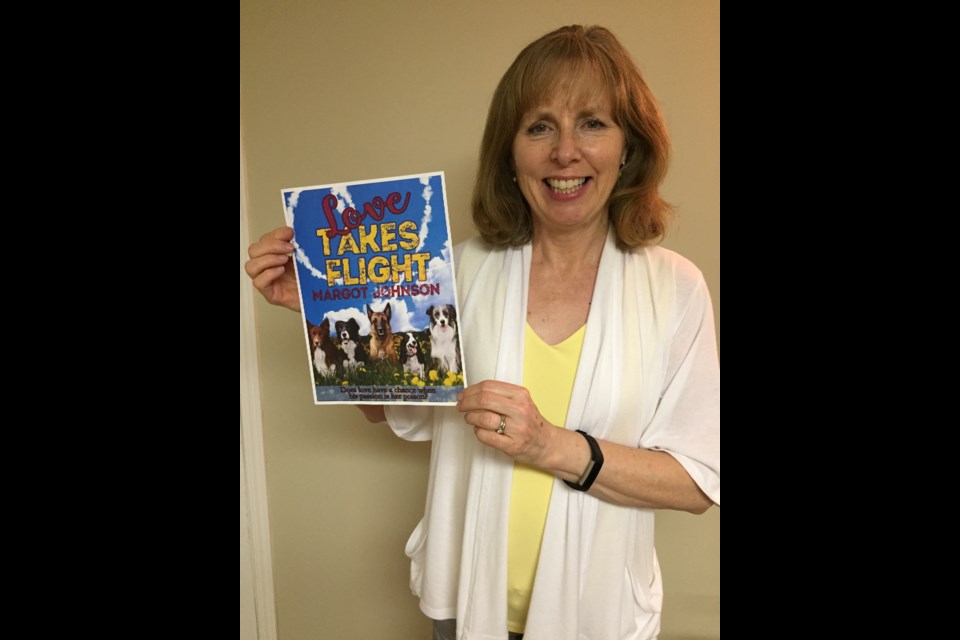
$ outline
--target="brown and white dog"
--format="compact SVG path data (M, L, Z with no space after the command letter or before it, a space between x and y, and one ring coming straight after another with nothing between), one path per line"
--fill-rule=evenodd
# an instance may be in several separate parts
M387 358L394 362L398 361L398 356L390 323L392 312L389 301L381 311L374 311L369 305L365 306L370 324L370 343L369 348L371 357L380 359Z
M452 304L440 304L428 308L426 313L430 320L430 331L431 357L434 369L455 373L461 373L461 359L458 336L458 327L456 311Z
M320 325L313 325L307 322L314 367L321 375L330 375L335 374L338 368L342 366L344 356L330 338L330 323L328 318L324 318Z

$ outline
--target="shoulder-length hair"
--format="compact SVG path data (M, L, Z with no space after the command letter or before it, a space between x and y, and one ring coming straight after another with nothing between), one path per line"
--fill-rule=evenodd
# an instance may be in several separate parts
M598 85L607 91L616 124L624 131L627 154L626 163L609 201L609 216L621 248L645 246L661 241L673 208L661 198L659 188L668 169L670 148L669 135L657 102L629 54L610 31L602 27L574 25L560 28L538 39L524 48L499 82L492 100L482 141L478 173L473 195L472 209L474 225L485 241L496 247L521 246L532 238L532 217L527 203L513 179L512 146L524 113L543 104L560 91L593 91Z

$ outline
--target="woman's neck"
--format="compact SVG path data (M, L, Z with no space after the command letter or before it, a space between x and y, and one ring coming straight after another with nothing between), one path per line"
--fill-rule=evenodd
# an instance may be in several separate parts
M586 233L582 230L575 234L557 234L534 233L527 305L527 323L547 344L557 344L568 337L586 322L589 315L600 260L606 240L607 230L606 225Z
M597 268L607 238L609 223L604 219L603 224L586 231L581 229L567 232L548 232L535 230L532 239L532 261L554 272L581 271L586 268Z

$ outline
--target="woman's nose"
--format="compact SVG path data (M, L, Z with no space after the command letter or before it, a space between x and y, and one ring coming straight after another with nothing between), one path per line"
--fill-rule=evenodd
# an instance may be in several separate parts
M580 158L580 151L575 137L572 131L559 131L551 155L551 159L562 165L566 165Z

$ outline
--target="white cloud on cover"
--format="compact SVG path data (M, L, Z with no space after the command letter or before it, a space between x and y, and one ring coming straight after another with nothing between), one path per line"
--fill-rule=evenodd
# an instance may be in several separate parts
M391 299L387 301L374 302L368 305L374 311L382 311L388 301L391 306L391 327L394 332L412 331L416 330L411 323L414 313L408 310L406 301L401 299ZM327 312L324 316L330 320L332 331L336 321L345 321L351 318L357 319L360 329L360 335L365 336L370 335L370 323L366 314L367 304L359 307L349 307Z
M297 261L314 277L326 281L326 275L313 266L309 258L302 249L295 239L292 242L295 248L294 254ZM300 194L303 189L297 189L290 192L288 204L285 210L287 225L293 227L294 225L295 209L297 206Z
M430 200L433 194L432 189L429 184L429 177L423 176L419 179L421 184L425 185L422 195L425 202L424 211L420 224L419 243L415 251L420 251L423 247L428 236L428 228L432 218L432 208L430 205Z
M314 267L308 257L296 241L294 239L293 243L295 247L295 254L297 261L301 263L309 272L313 276L322 280L326 281L326 276Z
M337 211L342 213L344 209L344 202L349 208L354 208L352 198L345 184L330 185L331 194L337 197L338 201L337 206Z
M360 328L358 332L362 335L369 334L370 323L363 310L353 307L327 312L324 317L329 319L331 327L331 332L333 332L337 321L346 321L351 318L355 319L358 323Z

